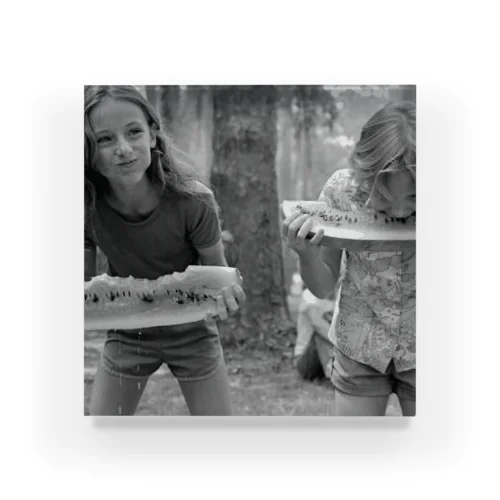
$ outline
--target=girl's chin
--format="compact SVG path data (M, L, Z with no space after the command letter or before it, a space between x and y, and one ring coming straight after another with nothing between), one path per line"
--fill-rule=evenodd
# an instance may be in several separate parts
M134 185L142 181L145 176L145 172L139 171L127 171L129 172L124 172L119 175L108 178L108 181L113 184L125 185L129 186Z
M383 213L389 217L399 219L404 219L414 215L415 212L413 211L409 211L408 213L404 214L398 214L396 215L389 212L382 211L384 212L381 213Z

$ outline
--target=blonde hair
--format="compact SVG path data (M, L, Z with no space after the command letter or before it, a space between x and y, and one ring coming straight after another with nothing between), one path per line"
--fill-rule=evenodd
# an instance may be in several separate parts
M382 173L393 172L407 169L415 178L416 174L416 108L414 103L408 102L390 102L368 119L361 132L360 138L356 145L350 158L350 163L360 187L366 187L369 193L368 204L376 188L379 177Z

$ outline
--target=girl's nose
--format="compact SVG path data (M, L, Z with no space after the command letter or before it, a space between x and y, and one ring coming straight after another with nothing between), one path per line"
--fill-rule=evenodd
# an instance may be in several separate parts
M130 145L126 139L122 137L121 138L119 137L116 144L116 153L121 156L126 154L131 151L131 149Z

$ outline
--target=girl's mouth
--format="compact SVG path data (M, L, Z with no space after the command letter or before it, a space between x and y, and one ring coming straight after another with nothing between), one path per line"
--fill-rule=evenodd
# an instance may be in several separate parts
M415 213L412 211L410 211L404 214L400 214L396 215L392 214L389 210L389 212L384 211L383 213L389 217L397 219L405 219L409 217Z
M122 162L117 165L122 168L128 168L134 165L137 160L138 159L135 159L130 161L124 162Z

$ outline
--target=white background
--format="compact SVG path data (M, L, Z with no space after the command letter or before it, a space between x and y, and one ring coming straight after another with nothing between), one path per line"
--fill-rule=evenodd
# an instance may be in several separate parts
M468 7L432 1L417 10L403 8L404 2L301 2L187 2L183 10L163 2L42 2L3 8L1 133L3 282L2 291L2 373L4 385L2 420L3 490L11 492L3 498L129 498L154 497L301 498L432 498L465 495L480 498L496 484L498 464L498 309L498 266L499 132L498 80L495 75L498 28L488 2L475 1ZM83 416L83 309L80 302L83 271L83 85L93 83L161 84L417 84L418 172L418 402L416 419L263 418L224 420L137 417L96 421Z

